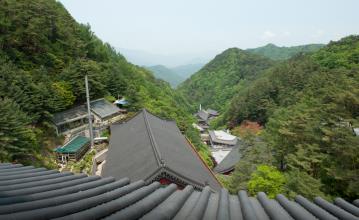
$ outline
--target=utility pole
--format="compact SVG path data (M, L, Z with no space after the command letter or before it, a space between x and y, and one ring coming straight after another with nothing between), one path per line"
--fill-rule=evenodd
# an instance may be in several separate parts
M87 106L88 113L89 129L91 145L91 148L94 147L93 129L92 125L92 121L90 105L90 99L89 90L88 81L88 77L86 74L85 79L86 92Z

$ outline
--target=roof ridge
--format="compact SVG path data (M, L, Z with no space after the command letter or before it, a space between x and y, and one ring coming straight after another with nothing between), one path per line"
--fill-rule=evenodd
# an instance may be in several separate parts
M165 165L164 160L163 160L154 137L152 130L150 126L150 124L148 120L147 114L147 110L145 109L142 110L145 123L146 129L150 139L152 149L153 149L157 162L160 167L165 167Z

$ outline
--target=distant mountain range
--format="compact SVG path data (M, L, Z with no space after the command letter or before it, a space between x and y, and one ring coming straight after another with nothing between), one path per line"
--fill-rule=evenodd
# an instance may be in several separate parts
M208 55L206 59L205 57L193 59L189 61L181 55L163 55L148 53L143 51L120 49L120 51L129 61L139 65L145 66L145 68L151 71L155 76L157 78L161 79L170 83L173 88L177 87L181 83L187 79L193 74L200 70L210 59L210 55ZM300 53L310 53L315 52L324 46L324 44L311 44L298 46L286 47L280 47L273 44L268 44L264 46L256 48L244 50L245 51L254 54L263 56L272 60L286 60ZM174 67L168 67L176 63L184 63L188 62L192 64L179 65Z
M157 65L145 67L145 68L149 70L153 73L155 77L163 80L170 83L170 85L174 88L191 76L193 74L199 70L205 65L200 63L199 63L197 64L193 64L183 65L171 68L167 67L163 65Z
M172 53L168 54L154 53L141 50L137 50L122 48L116 48L116 50L122 54L126 59L128 61L136 65L141 66L149 66L162 65L168 67L174 67L191 64L204 63L208 63L219 51L208 52L194 53Z
M324 44L311 44L298 46L284 47L280 47L273 44L267 44L267 45L260 47L251 49L247 49L246 51L258 54L264 56L273 60L285 60L290 58L297 54L302 53L309 53L317 51L321 48L325 46Z
M199 71L194 74L179 86L178 90L190 101L196 106L200 104L209 108L212 108L221 111L241 87L244 82L252 80L262 73L262 71L272 66L276 62L268 58L260 55L236 48L230 48L218 55L211 61L207 64Z

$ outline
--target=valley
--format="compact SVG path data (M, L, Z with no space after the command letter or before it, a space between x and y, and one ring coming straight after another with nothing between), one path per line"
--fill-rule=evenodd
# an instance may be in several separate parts
M251 197L261 198L262 192L270 199L277 199L284 195L291 200L299 194L311 200L318 196L332 202L337 196L352 202L359 198L359 38L358 33L325 43L304 44L297 46L277 46L273 43L263 44L263 39L256 45L266 45L248 49L231 46L205 62L192 62L196 57L186 57L185 61L167 57L159 59L149 54L143 57L133 51L125 51L99 38L90 25L79 23L60 1L50 0L35 0L30 3L25 0L0 0L0 172L5 178L7 171L1 172L1 166L16 170L22 179L28 169L38 172L48 172L37 167L75 173L97 181L122 180L138 191L159 200L152 192L167 192L165 199L182 201L180 208L190 197L193 204L199 198L211 205L237 194L241 200L245 191ZM140 198L132 202L142 204ZM44 184L55 180L42 180ZM176 197L183 192L186 196ZM134 63L136 59L144 64ZM31 167L22 169L22 165Z

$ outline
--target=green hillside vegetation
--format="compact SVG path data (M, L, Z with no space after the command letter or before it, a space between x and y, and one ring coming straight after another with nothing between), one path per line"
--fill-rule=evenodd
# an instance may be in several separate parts
M50 148L60 143L54 136L54 130L51 124L52 114L69 108L75 105L84 103L85 97L84 76L88 73L91 97L93 99L110 95L114 96L121 95L126 97L130 103L132 112L145 107L154 113L166 118L175 119L179 126L209 161L208 152L199 140L199 136L190 125L193 117L186 111L186 101L169 87L167 83L157 79L147 70L128 63L122 55L117 53L110 45L104 43L95 36L88 25L78 24L70 15L60 3L54 0L35 0L30 3L25 0L2 0L0 4L0 92L1 111L0 122L10 119L7 123L0 123L1 154L1 161L16 161L26 164L44 161L48 156L39 157L34 155L48 155ZM14 132L9 131L9 126L14 127Z
M359 150L359 137L354 135L353 128L359 126L359 36L349 36L337 42L332 42L314 54L300 55L269 69L257 79L238 92L220 121L216 121L221 125L226 124L232 128L238 126L245 120L256 121L266 127L261 137L263 143L252 144L253 148L245 150L244 155L233 176L230 189L234 191L244 188L248 188L249 177L258 165L264 164L277 167L288 179L286 191L289 195L294 192L310 197L320 195L332 197L337 196L353 199L359 197ZM269 154L258 154L252 152L272 152Z
M174 88L178 85L183 81L184 81L184 78L183 78L179 75L170 69L162 65L155 65L157 66L153 66L145 67L145 68L151 71L156 78L161 79L167 82Z
M264 45L266 46L251 49L247 49L246 51L264 56L271 59L276 60L286 60L298 54L303 53L311 53L317 51L325 45L321 44L311 44L298 46L286 47L279 47L273 44Z
M221 111L237 92L248 82L253 80L260 75L262 71L272 66L274 62L267 58L241 50L237 48L231 48L218 55L209 63L179 86L178 91L184 94L184 95L192 104L197 106L201 104L206 107L216 109Z

